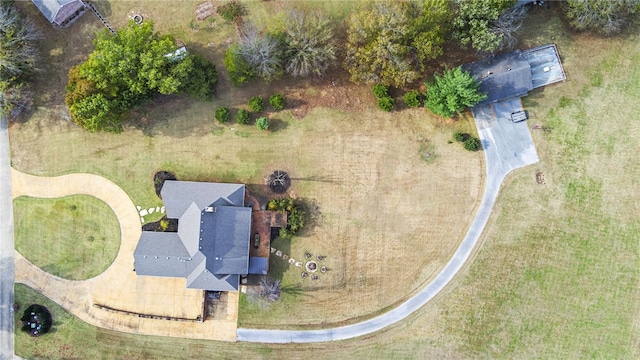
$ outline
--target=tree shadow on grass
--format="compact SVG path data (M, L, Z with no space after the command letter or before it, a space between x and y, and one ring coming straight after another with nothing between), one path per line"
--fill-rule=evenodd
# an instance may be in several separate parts
M281 119L276 118L273 118L269 119L270 123L269 130L272 132L276 132L285 130L288 126L288 122L285 121Z

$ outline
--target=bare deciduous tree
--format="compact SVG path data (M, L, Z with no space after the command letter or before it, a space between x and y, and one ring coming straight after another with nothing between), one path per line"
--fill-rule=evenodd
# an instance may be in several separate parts
M294 76L308 76L312 74L317 76L321 76L327 68L335 62L336 58L336 49L333 40L333 24L329 18L325 14L318 11L309 13L299 10L293 10L289 12L285 24L284 31L286 35L287 47L287 59L285 69L286 72Z
M0 106L10 118L17 116L20 112L31 104L32 94L27 84L28 77L37 69L36 64L38 57L34 42L41 37L35 26L20 15L11 2L1 1L0 7Z
M492 27L492 32L502 38L501 43L496 51L513 48L516 44L517 40L513 35L522 27L523 21L526 16L528 9L526 6L515 6L508 9L497 18Z
M247 23L243 29L243 38L237 49L238 53L255 71L256 75L266 80L269 80L276 77L282 73L282 47L280 41L271 35L261 35L254 26Z
M613 35L621 31L630 17L637 12L640 5L640 0L568 0L567 15L570 20L572 26L579 30L593 31L608 36Z

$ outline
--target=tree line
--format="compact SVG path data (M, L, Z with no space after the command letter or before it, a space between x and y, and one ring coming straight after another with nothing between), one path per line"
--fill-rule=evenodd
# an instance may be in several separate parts
M224 57L224 64L233 83L238 86L255 78L269 80L285 75L296 77L321 76L341 64L355 83L379 83L387 86L404 87L423 77L426 62L436 60L443 55L447 44L454 42L465 48L489 54L513 47L515 43L514 33L519 31L528 8L513 0L433 0L411 1L362 1L341 25L320 10L307 11L293 8L287 11L280 26L267 33L245 21L247 11L241 2L233 0L218 7L219 15L235 24L240 34L238 42L229 46ZM86 61L70 69L65 101L76 124L91 131L118 131L122 130L121 119L129 109L152 100L159 94L185 94L202 99L212 99L217 78L216 66L192 51L178 54L173 36L154 33L152 21L141 25L130 23L115 34L100 32L94 42L96 49ZM37 71L38 58L35 43L40 36L33 25L16 10L12 0L0 0L0 107L12 118L28 107L33 97L29 85L31 75ZM610 36L622 31L638 13L640 0L569 0L561 5L568 20L575 29ZM452 83L464 82L463 76L456 73L444 73L443 78L452 77ZM336 42L338 38L345 39L344 44ZM381 98L387 108L388 99ZM441 113L451 112L443 107Z
M362 1L346 21L346 41L340 61L354 83L380 83L387 86L404 87L422 77L426 63L443 55L445 44L454 42L464 48L489 55L513 47L516 42L515 33L520 30L529 8L535 2L519 3L515 0L425 0L421 1ZM228 3L241 10L233 19L241 28L240 41L227 49L224 63L234 84L239 85L257 77L267 80L286 74L297 76L323 75L330 67L338 65L338 45L335 41L338 25L324 13L317 11L307 12L295 9L288 11L281 26L269 32L260 32L254 26L243 21L242 16L247 14L241 3L234 0ZM575 29L596 32L607 36L619 33L640 8L640 0L568 0L567 4L561 4L570 23Z

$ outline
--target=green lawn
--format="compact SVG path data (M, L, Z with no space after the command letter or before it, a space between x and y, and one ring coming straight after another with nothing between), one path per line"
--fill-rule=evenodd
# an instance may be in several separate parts
M48 272L66 279L80 280L95 277L108 268L116 257L120 244L120 226L112 210L103 202L93 197L84 194L53 199L44 199L28 197L20 197L14 200L15 242L16 250L37 266Z
M542 125L546 130L533 130L541 162L516 173L510 178L499 199L483 245L468 271L451 295L443 298L440 324L470 357L495 359L558 358L567 359L588 358L637 359L640 355L638 339L640 260L640 209L637 196L640 167L637 156L640 145L640 106L637 100L640 95L640 44L636 29L617 39L608 40L568 34L555 20L543 25L561 41L559 49L569 76L569 81L532 94L524 100L524 107L532 111L530 123ZM545 172L547 185L536 185L536 171Z

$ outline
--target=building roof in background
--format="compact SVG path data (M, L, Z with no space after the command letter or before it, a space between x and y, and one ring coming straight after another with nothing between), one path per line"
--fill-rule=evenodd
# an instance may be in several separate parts
M32 1L40 11L50 22L61 26L66 20L72 17L79 10L83 9L85 6L81 0L32 0Z

